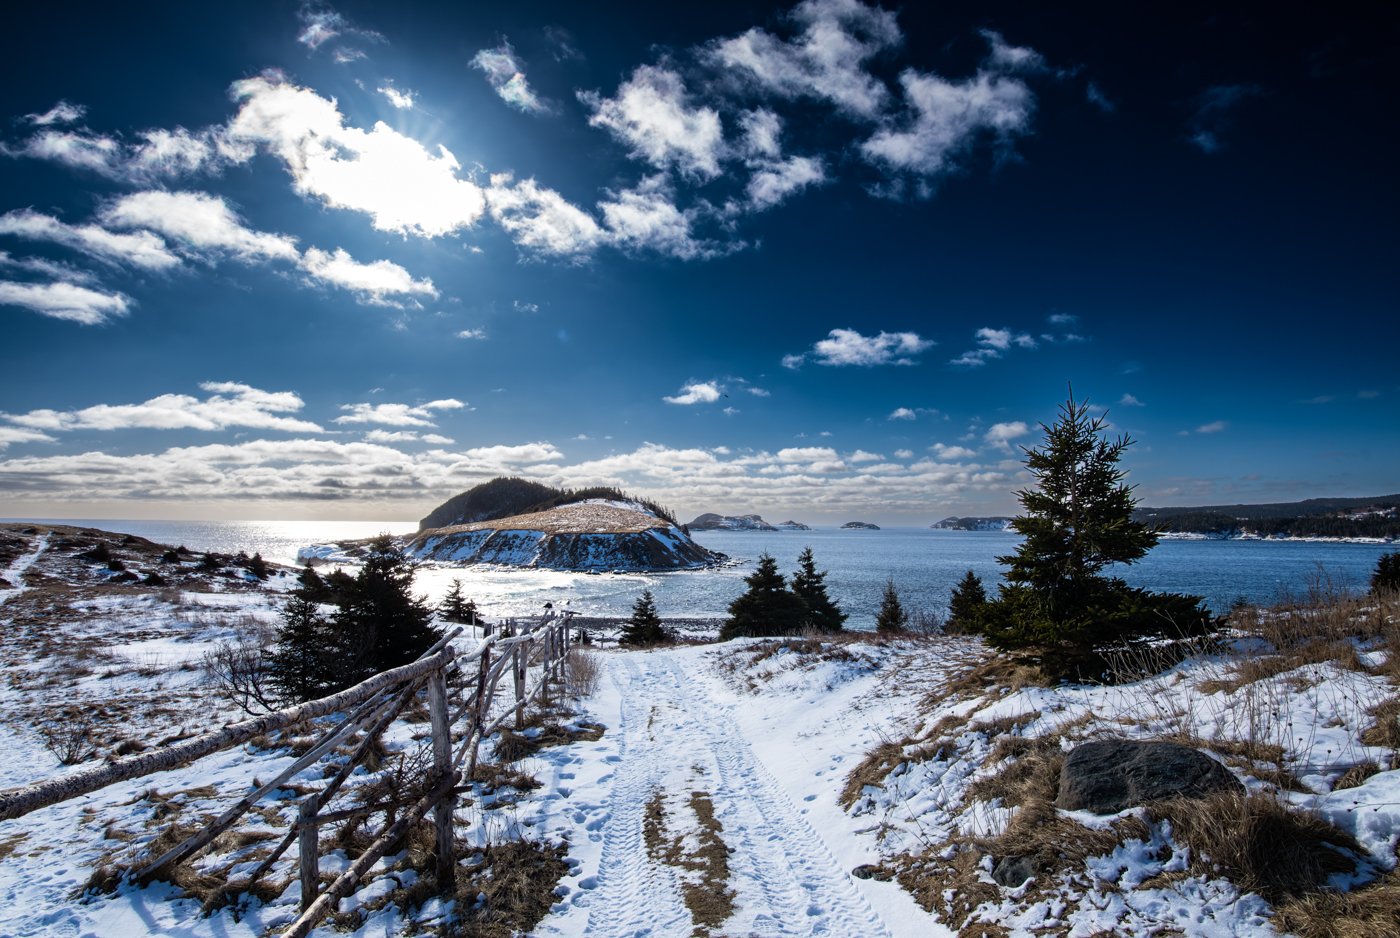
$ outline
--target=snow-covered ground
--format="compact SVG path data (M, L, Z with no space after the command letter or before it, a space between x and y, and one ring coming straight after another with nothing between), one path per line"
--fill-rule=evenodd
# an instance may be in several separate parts
M649 935L919 936L957 933L946 895L922 906L890 873L917 875L953 857L959 844L1003 832L1016 812L984 784L1009 770L1008 740L1062 747L1107 735L1191 740L1222 758L1252 792L1274 791L1285 774L1291 781L1278 797L1321 815L1355 837L1368 856L1356 881L1394 867L1400 828L1400 772L1394 750L1359 741L1376 705L1396 694L1391 678L1373 671L1386 652L1361 648L1356 669L1324 660L1242 682L1239 656L1197 657L1151 677L1112 687L1018 687L1009 671L981 683L968 676L997 663L976 640L949 638L888 641L869 636L836 640L749 640L642 651L593 649L598 689L574 704L574 721L602 724L602 736L539 750L512 766L541 784L510 799L472 796L458 810L459 836L477 846L520 838L568 847L551 911L528 933L559 938ZM65 773L38 732L45 718L65 708L94 716L99 755L206 730L242 716L209 688L198 663L214 643L273 622L288 576L261 585L233 575L200 578L194 558L165 568L163 588L111 584L111 570L73 557L80 538L36 533L12 544L0 573L13 587L0 594L0 624L13 649L0 664L0 788ZM295 849L268 876L276 891L202 916L199 903L168 882L73 898L100 865L137 859L166 824L217 813L293 760L289 749L248 745L0 823L0 936L252 936L273 933L297 914ZM1133 809L1142 836L1125 836L1077 865L1010 890L992 883L990 855L964 874L978 889L961 919L1004 927L1010 934L1275 934L1269 903L1220 877L1199 873L1169 824ZM409 910L384 902L417 875L395 854L341 908L364 910L360 935L405 935L455 912L438 899ZM319 781L323 769L314 765L249 816L237 841L193 864L211 875L242 874L295 815L295 786ZM388 737L390 751L410 749L422 727L402 723ZM1333 789L1348 769L1370 762L1379 770L1354 787ZM1098 831L1114 820L1060 813L1055 819ZM869 774L872 750L892 754L881 772ZM126 568L144 574L148 556L126 554ZM332 852L321 865L332 873L349 859Z

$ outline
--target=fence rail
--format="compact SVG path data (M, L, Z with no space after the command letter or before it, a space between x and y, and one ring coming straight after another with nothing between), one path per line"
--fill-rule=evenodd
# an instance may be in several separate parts
M240 885L246 891L273 867L294 841L298 844L301 914L282 934L283 938L304 937L414 825L433 812L437 884L444 893L455 885L453 814L460 780L474 776L480 744L513 718L517 729L524 723L527 705L536 700L547 702L551 683L561 683L569 640L571 614L549 613L534 621L516 622L488 636L474 649L460 653L450 643L464 631L460 627L445 635L416 661L376 675L336 694L237 723L195 738L78 773L0 793L0 821L21 817L42 808L88 794L116 783L164 771L314 718L340 713L346 715L278 775L238 801L217 818L159 856L148 858L136 875L143 882L195 855L252 809L259 800L361 732L362 739L327 785L302 797L296 819L281 842ZM324 890L320 890L319 831L328 824L403 806L398 803L360 806L338 811L326 810L356 767L364 761L376 739L425 687L431 728L432 768L426 791L378 832L370 846ZM513 705L493 719L491 706L506 670L512 674ZM459 676L455 708L450 678ZM537 683L529 687L532 661L536 665ZM453 727L459 727L460 744L454 750Z

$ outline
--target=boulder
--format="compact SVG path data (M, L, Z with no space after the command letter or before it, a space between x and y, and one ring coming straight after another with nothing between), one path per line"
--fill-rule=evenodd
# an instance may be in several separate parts
M1080 744L1067 755L1061 773L1056 807L1065 810L1083 810L1098 814L1113 814L1132 806L1175 797L1202 797L1220 791L1244 792L1243 786L1223 765L1198 750L1173 743L1108 739Z
M994 865L991 876L996 883L1008 888L1018 888L1038 872L1034 856L1025 856L1013 857L1009 856L1000 858Z

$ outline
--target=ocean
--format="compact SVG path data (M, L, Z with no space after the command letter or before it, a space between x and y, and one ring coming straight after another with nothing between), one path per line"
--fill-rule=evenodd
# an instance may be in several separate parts
M432 602L439 600L455 577L486 616L536 615L547 601L592 616L626 616L643 588L653 590L662 617L723 618L761 552L772 553L783 573L791 573L801 549L811 546L819 569L828 571L828 592L850 616L848 627L871 628L887 580L893 578L906 609L943 613L952 586L971 568L991 590L1000 578L996 557L1013 552L1019 536L1002 532L967 532L898 527L873 531L830 529L790 532L697 531L696 541L739 562L724 569L653 574L592 574L506 569L427 567L418 570L415 587ZM1112 571L1138 587L1202 595L1213 609L1221 613L1237 600L1266 605L1319 587L1347 591L1364 591L1379 557L1400 547L1381 544L1239 540L1164 540L1139 563ZM55 522L118 531L200 551L261 553L266 560L295 565L299 547L384 533L403 534L416 530L416 522L356 522L64 520Z

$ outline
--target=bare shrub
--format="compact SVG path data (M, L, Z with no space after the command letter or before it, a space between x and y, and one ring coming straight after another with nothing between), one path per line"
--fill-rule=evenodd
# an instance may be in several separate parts
M214 650L206 653L203 660L204 673L221 695L250 715L258 715L278 709L278 703L269 686L269 662L266 651L271 642L271 634L263 629L241 638L219 643Z
M909 612L905 628L908 632L922 636L929 636L942 634L945 626L944 618L938 612L922 608L915 608Z
M598 689L601 678L601 667L595 654L578 647L571 647L566 656L565 680L566 693L577 700L591 697Z
M93 757L97 751L94 733L97 728L97 722L91 711L78 707L68 707L59 711L57 715L38 726L38 731L47 749L65 766L76 765Z

